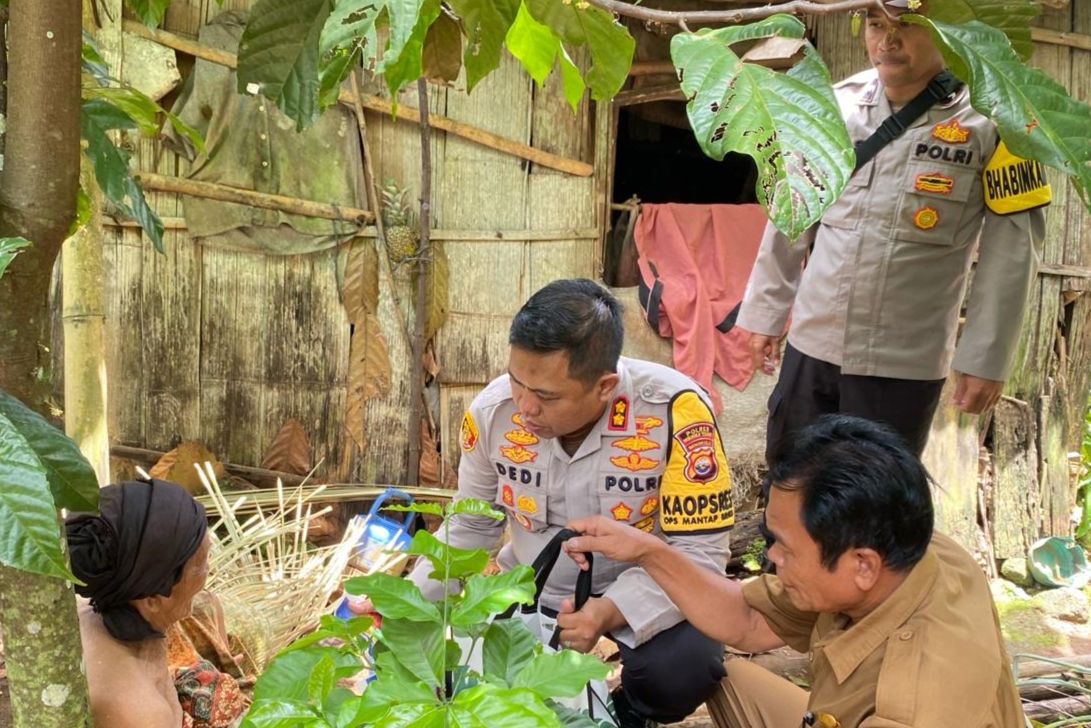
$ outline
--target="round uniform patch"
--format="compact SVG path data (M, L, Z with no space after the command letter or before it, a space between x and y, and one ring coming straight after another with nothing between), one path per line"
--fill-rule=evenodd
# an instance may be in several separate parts
M914 212L913 221L915 226L922 230L928 230L933 228L939 223L939 213L933 206L926 206Z

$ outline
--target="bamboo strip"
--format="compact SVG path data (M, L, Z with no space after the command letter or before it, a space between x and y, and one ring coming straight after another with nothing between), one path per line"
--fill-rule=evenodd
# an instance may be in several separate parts
M585 162L560 156L441 115L432 114L429 119L432 126L490 148L554 169L576 176L587 177L593 175L593 166ZM126 20L123 25L125 30L173 49L207 61L232 68L236 68L236 56L169 32L149 29L137 22ZM393 115L397 120L418 123L420 118L417 109L404 106L398 107L396 115L393 103L377 96L363 95L358 99L362 106L370 110ZM351 106L356 102L351 91L342 89L337 100Z
M370 211L352 207L345 207L286 196L260 192L221 184L169 176L137 170L134 174L145 188L247 205L330 220L346 221L361 225L374 221L374 214Z

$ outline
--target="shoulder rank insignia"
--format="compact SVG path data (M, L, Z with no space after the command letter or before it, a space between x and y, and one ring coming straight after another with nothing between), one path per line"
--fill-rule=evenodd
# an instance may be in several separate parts
M614 398L610 407L609 418L607 426L608 430L613 431L627 431L629 419L629 401L626 396L621 395Z
M1043 167L1038 161L1019 158L1010 152L1002 140L982 173L983 189L986 203L990 210L999 215L1007 215L1025 211L1050 204L1052 197L1051 188L1046 178Z

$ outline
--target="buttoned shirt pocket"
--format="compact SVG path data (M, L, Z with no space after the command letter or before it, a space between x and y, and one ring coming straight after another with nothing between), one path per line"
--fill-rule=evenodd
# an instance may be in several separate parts
M505 508L517 525L530 532L538 532L544 530L548 525L548 495L546 491L522 484L502 480L498 484L496 502Z
M898 240L942 246L951 246L956 242L958 230L967 207L967 202L977 180L977 170L928 161L911 161L906 164L906 173L903 179L898 211L894 226L894 237Z

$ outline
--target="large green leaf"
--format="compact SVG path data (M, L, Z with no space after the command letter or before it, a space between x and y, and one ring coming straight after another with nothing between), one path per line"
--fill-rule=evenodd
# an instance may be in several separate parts
M25 571L74 580L67 567L61 545L61 535L57 512L51 496L43 467L29 444L9 418L0 413L0 525L0 563Z
M553 68L555 59L560 47L559 39L548 26L535 20L528 10L525 1L520 4L516 18L508 31L505 42L510 53L520 62L531 77L541 86Z
M574 48L587 44L592 63L586 74L586 81L595 100L610 99L618 92L625 81L632 63L635 42L626 28L615 20L614 15L588 3L573 2L567 3L554 0L525 0L528 10L535 19L548 26L567 46Z
M555 713L532 691L524 689L509 689L483 683L458 693L450 704L449 713L449 727L457 728L561 728L561 724Z
M494 620L485 631L482 652L484 673L488 676L498 678L510 685L514 682L516 676L533 657L540 647L540 642L520 618Z
M350 594L367 594L383 618L406 619L414 621L441 620L441 615L435 604L425 600L416 584L409 580L378 572L362 577L355 577L345 581L344 588Z
M170 3L170 0L125 0L126 5L133 11L142 23L151 28L156 28L163 20L167 7Z
M8 266L20 250L32 244L24 238L20 237L7 237L5 238L0 238L0 275L1 277Z
M200 133L185 123L176 115L162 108L156 101L137 89L127 85L101 87L97 85L83 87L83 99L96 99L105 101L107 105L114 107L112 113L108 113L105 106L99 107L99 120L104 127L110 129L126 129L137 128L145 135L155 135L161 127L159 116L163 115L179 135L186 137L198 152L205 153L204 140Z
M484 77L499 66L501 49L508 31L515 19L521 0L447 0L449 4L462 21L463 32L467 39L464 55L467 90L471 91Z
M238 728L297 728L301 726L309 725L317 718L315 710L305 702L296 700L278 699L256 699Z
M379 637L390 649L390 653L401 666L418 680L422 681L431 687L439 687L442 683L445 652L446 647L442 624L435 622L414 622L406 620L390 619L384 621Z
M505 514L493 507L490 503L479 499L463 498L451 502L447 507L447 512L451 515L465 515L486 516L495 520L504 520Z
M544 652L535 656L517 675L512 687L524 687L532 690L543 698L564 697L572 697L578 694L590 680L603 680L609 672L609 667L596 657L579 653L572 650L564 650L559 652Z
M418 704L400 704L393 707L389 713L380 720L375 722L374 728L451 728L448 719L448 711L446 706L438 705L433 706Z
M441 0L404 0L399 3L391 2L387 5L392 17L392 21L389 45L384 57L381 69L391 94L396 97L398 92L404 87L420 78L423 72L423 54L424 42L429 29L439 16L441 9ZM410 24L406 33L405 24L412 12L415 22Z
M484 621L493 615L502 612L513 603L533 604L535 590L533 569L529 566L521 564L506 572L490 576L480 575L471 576L466 582L462 596L457 605L450 615L450 623L457 627L468 627Z
M267 665L254 686L254 700L277 700L305 702L309 699L308 683L310 675L317 665L325 659L332 661L337 668L350 666L361 667L359 659L353 655L341 653L333 647L314 647L283 652Z
M152 241L157 251L164 253L162 238L164 225L148 204L141 186L129 171L129 154L113 144L107 134L110 129L133 129L137 126L126 114L104 99L89 99L81 103L81 136L87 143L85 151L92 164L96 178L105 198L115 205L126 215L137 222Z
M320 114L319 99L320 80L319 71L319 40L333 7L333 0L259 0L253 7L239 47L238 62L238 91L245 94L250 84L256 84L261 94L274 101L287 116L295 121L297 130L301 130L312 123Z
M740 152L754 159L759 174L755 193L771 221L793 240L818 220L840 194L853 170L854 152L832 90L829 72L811 45L804 45L804 58L785 75L742 60L730 47L734 43L777 35L802 39L805 25L789 15L776 15L753 24L675 35L670 50L688 100L687 113L700 146L709 156L720 161L728 152Z
M85 29L83 33L81 68L82 72L88 75L98 86L107 86L112 81L108 65L102 55L93 36Z
M995 122L1000 135L1012 153L1024 158L1037 160L1070 176L1085 206L1091 211L1091 107L1072 98L1061 85L1040 70L1027 67L1020 61L1001 32L978 21L956 26L914 15L909 20L929 26L950 70L969 85L972 107Z
M98 510L99 486L95 472L74 441L38 414L7 393L0 391L0 413L10 421L34 452L45 472L54 505L72 511L94 512Z
M450 547L428 531L416 531L405 553L412 555L421 555L429 558L434 568L430 575L434 579L459 578L474 574L480 574L488 563L488 553L481 549L467 550ZM445 564L449 564L445 572Z
M1030 58L1034 50L1034 46L1031 36L1030 22L1041 13L1041 6L1034 0L946 0L931 3L928 10L928 17L935 21L951 24L961 24L977 20L998 29L1004 33L1020 58L1025 61Z

